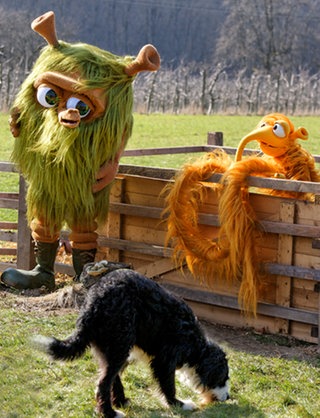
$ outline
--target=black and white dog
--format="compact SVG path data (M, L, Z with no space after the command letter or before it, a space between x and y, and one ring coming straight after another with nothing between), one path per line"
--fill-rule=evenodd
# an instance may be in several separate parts
M224 401L228 399L228 364L225 354L220 347L207 339L191 309L183 301L166 291L162 286L130 269L119 269L102 275L90 288L78 319L75 332L63 341L53 338L39 336L35 338L39 346L55 359L71 360L82 355L89 345L98 357L101 372L96 393L98 410L105 417L124 417L123 412L112 410L112 404L117 407L125 405L127 401L119 374L127 364L130 354L137 349L147 355L151 369L169 405L178 405L186 409L194 410L195 406L191 401L184 402L176 398L175 383L175 370L180 369L188 373L190 381L203 398L203 403L208 403L215 400ZM81 279L85 282L91 279L90 268L96 277L98 270L93 262L86 265Z

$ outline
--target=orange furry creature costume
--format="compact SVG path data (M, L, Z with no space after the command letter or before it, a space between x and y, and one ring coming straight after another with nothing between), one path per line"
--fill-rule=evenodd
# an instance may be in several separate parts
M172 241L176 261L181 265L185 261L193 276L213 286L216 280L225 280L232 284L240 279L239 303L243 310L255 314L259 293L261 275L256 258L255 246L257 234L261 234L258 229L256 215L249 201L249 188L247 182L247 176L281 177L285 179L318 182L320 181L320 174L311 155L297 143L297 139L308 140L308 131L304 128L295 129L291 121L285 115L274 113L265 116L254 130L242 139L239 145L234 163L224 152L212 152L183 168L170 188L167 198L168 226L167 242ZM220 228L218 237L211 239L203 236L198 224L199 205L204 199L205 187L215 187L219 193L219 214ZM257 141L264 154L262 157L254 156L241 161L244 146L252 141ZM312 199L312 195L299 192L282 192L274 190L262 190L266 193L299 199ZM215 173L223 173L221 184L216 184L205 182Z

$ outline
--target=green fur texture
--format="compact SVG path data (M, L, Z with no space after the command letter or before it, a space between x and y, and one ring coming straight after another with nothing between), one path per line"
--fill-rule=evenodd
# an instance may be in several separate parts
M100 221L105 221L107 215L110 186L95 194L90 191L95 180L95 174L105 162L114 158L121 145L124 131L125 133L125 143L131 135L133 122L132 110L133 104L132 78L124 74L124 67L132 61L133 57L119 57L88 44L70 44L60 41L60 47L47 46L43 49L30 74L24 82L13 105L19 112L20 135L15 140L12 159L27 180L28 184L27 202L29 223L35 217L44 218L48 226L59 228L65 221L70 226L91 221L96 218ZM37 102L33 83L38 76L47 70L69 74L79 73L82 82L79 93L89 88L104 88L107 98L107 106L105 114L92 122L80 123L79 127L72 129L61 126L58 122L58 116L55 108L44 108Z

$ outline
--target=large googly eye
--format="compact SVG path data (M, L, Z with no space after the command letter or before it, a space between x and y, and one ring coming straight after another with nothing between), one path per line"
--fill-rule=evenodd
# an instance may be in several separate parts
M273 127L273 131L276 136L280 138L282 138L286 137L286 134L284 129L279 123L275 123Z
M48 87L42 86L44 87L39 87L37 91L37 99L40 104L45 107L48 108L54 107L58 102L59 98L57 94L54 90L49 87Z
M83 118L87 116L90 112L91 110L88 104L87 104L81 100L75 97L70 97L68 100L66 105L67 109L73 108L78 110L81 118Z

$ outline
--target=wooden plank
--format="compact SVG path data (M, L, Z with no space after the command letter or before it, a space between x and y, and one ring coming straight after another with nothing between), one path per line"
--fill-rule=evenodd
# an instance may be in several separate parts
M17 232L7 231L1 231L0 229L0 241L15 242L17 242Z
M320 183L316 182L289 180L274 178L247 176L247 182L248 186L260 188L263 188L296 192L320 194ZM215 183L221 182L222 174L217 173L206 180Z
M318 257L318 263L320 263L319 255L320 255L319 248L315 248L313 244L315 239L310 237L309 238L303 237L297 237L295 241L295 254L299 257L301 262L303 263L303 256L306 255L316 257ZM314 268L319 268L320 264L314 266ZM301 265L305 265L297 262L294 264ZM304 266L311 267L309 263Z
M316 286L315 282L307 282L310 286L305 286L306 281L301 280L296 278L294 281L292 295L292 302L291 306L300 309L318 312L318 303L319 295L317 291L315 291L315 286Z
M287 276L277 276L276 281L276 304L287 307L290 306L291 300L291 278ZM293 261L293 237L287 234L279 234L278 255L278 262L282 264L292 265ZM280 208L280 221L293 224L295 217L295 202L282 202ZM289 329L290 323L286 320L276 318L275 323L279 333L289 334Z
M19 198L19 193L0 192L0 199L11 199L18 200Z
M312 268L301 267L297 266L279 264L275 263L265 263L264 268L267 273L274 274L278 274L283 276L301 278L305 280L309 280L320 281L320 271Z
M1 208L17 210L19 206L19 200L15 199L7 198L0 198L0 206Z
M312 343L317 343L318 339L316 335L312 335L315 328L315 326L313 325L308 325L301 323L292 321L291 326L291 335L300 340L306 341Z
M121 239L122 235L122 213L110 211L108 216L107 231L107 236L114 239ZM110 198L111 204L121 203L123 200L126 179L121 179L117 179L112 188ZM120 261L120 253L119 248L107 245L108 249L105 249L106 255L106 259L110 261Z
M169 180L173 178L177 172L177 170L173 169L154 167L150 167L138 166L127 164L119 164L118 177L122 174L143 177L158 179L165 179Z
M166 258L162 258L162 259L154 261L151 263L149 263L138 268L136 270L147 277L152 278L162 275L168 272L169 271L175 270L175 267L170 259Z
M122 155L123 157L132 156L141 156L160 155L171 154L192 153L205 152L209 149L206 145L202 145L198 146L197 145L193 146L186 146L166 147L156 148L130 149L125 149Z
M26 194L26 184L24 178L20 175L19 184L19 191L20 199L19 197L18 218L18 233L17 256L17 267L20 269L30 270L36 265L35 261L34 248L30 231L27 221L26 216L27 209L25 200Z
M162 285L172 292L186 299L189 299L195 302L199 302L211 305L215 305L232 309L240 310L238 304L237 298L231 296L196 290L185 289L185 288L176 286L166 283L162 283ZM318 314L315 312L306 312L299 309L281 306L277 306L265 303L258 303L257 312L258 314L291 320L308 324L317 325L318 321Z
M16 248L5 248L1 247L0 250L0 255L16 256L17 252Z
M18 268L17 267L16 263L6 262L0 262L0 272L2 272L6 269L10 267L14 268Z
M224 150L228 154L235 155L237 148L228 146L222 146L223 138L218 135L223 133L221 132L215 132L213 133L208 133L208 145L200 145L180 147L171 147L135 149L128 149L124 151L123 156L135 156L152 155L171 154L188 153L207 152L211 152L214 150ZM243 155L249 156L250 155L261 155L262 151L245 148L243 151ZM316 162L320 162L320 155L312 155ZM211 140L212 136L214 136L214 141Z
M110 237L100 236L98 240L99 245L108 247L124 251L128 251L158 256L161 257L170 257L172 253L172 249L161 246L136 242L120 239Z
M11 230L11 229L15 230L19 227L18 226L17 222L0 222L0 229L4 229Z
M308 237L313 238L320 237L320 226L302 225L293 224L285 222L276 222L264 220L259 220L256 225L259 230L266 232L279 234L285 234L293 236L297 236ZM219 215L216 215L200 213L198 218L200 223L206 225L220 226L219 219Z
M18 171L15 167L13 163L9 162L0 162L0 171L3 172L18 172Z
M67 264L61 263L56 262L54 265L54 269L55 273L59 273L68 275L72 277L76 274L75 273L73 266L71 264Z
M320 266L320 261L319 254L303 254L295 253L295 264L301 266L309 268L318 270Z
M257 224L257 227L264 232L276 233L280 233L295 236L309 237L313 238L320 237L320 227L318 226L292 224L285 222L277 222L260 220ZM110 211L115 212L120 214L138 216L159 219L161 219L163 212L163 208L146 206L134 204L120 203L112 203L110 205ZM203 225L220 226L219 215L204 213L199 213L198 219L199 223Z
M223 146L223 132L208 132L207 135L207 143L208 145L212 145Z
M139 217L148 218L161 219L163 208L156 207L152 207L125 203L117 203L113 201L110 204L110 211L113 212L124 215L139 216Z
M183 298L194 302L198 302L225 307L232 309L239 310L238 302L237 298L231 296L218 294L204 291L186 289L182 287L175 286L164 282L161 284L169 290ZM318 321L318 313L314 312L307 312L298 309L273 305L264 303L258 303L257 312L259 314L291 320L308 324L317 325Z
M318 287L318 316L318 322L317 331L318 345L320 348L320 288Z
M320 213L318 205L316 202L307 201L303 201L297 200L296 203L297 210L296 211L296 223L301 224L305 224L312 225L316 226L319 225L320 219Z

